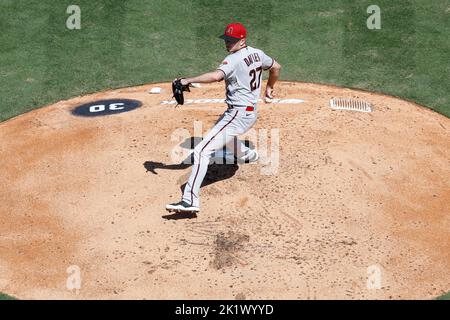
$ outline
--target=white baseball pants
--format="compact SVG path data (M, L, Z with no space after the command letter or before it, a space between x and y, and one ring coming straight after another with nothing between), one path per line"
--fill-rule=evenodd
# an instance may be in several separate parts
M253 111L247 111L247 107L234 106L228 108L216 123L214 127L208 132L204 138L194 149L193 154L194 162L192 168L192 172L185 187L182 200L188 203L192 206L200 207L199 193L202 182L206 174L211 157L214 152L222 149L226 145L227 150L233 151L237 159L244 159L248 157L252 150L246 146L243 142L237 139L236 137L247 132L256 123L257 117L256 109Z

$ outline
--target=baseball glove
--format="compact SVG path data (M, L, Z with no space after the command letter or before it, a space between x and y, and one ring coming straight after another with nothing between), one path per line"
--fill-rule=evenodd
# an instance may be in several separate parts
M177 106L179 105L183 105L184 103L184 96L183 92L186 91L190 92L189 85L182 85L181 80L183 78L180 78L173 81L172 84L173 97L175 98L177 102Z

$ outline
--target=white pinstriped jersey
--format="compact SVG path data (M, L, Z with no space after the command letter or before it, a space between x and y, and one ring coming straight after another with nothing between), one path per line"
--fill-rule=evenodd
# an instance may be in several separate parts
M223 72L226 86L226 103L230 105L245 106L256 106L258 100L260 95L262 83L262 72L271 68L273 64L274 60L259 49L248 46L227 56L218 69Z

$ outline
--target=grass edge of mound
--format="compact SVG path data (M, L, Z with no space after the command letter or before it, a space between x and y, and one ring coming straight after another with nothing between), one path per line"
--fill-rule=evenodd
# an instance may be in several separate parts
M343 86L336 84L332 83L314 82L308 82L296 80L286 79L279 79L279 82L287 82L303 84L311 84L330 87L344 90L347 89L357 91L364 93L369 93L391 98L402 100L411 103L418 107L425 109L443 116L450 119L450 114L448 115L440 111L411 99L397 95L386 93L379 91L371 91L366 89L355 87L347 86ZM66 98L64 97L56 101L33 108L20 114L14 115L8 118L0 119L0 124L13 120L28 113L44 108L45 108L64 101L69 101L76 98L92 95L100 93L104 93L115 90L120 90L124 89L141 87L153 85L166 83L170 83L171 81L153 81L151 82L139 83L134 85L132 84L124 86L111 87L107 87L100 91L92 91L87 92L82 95L76 95ZM268 80L264 80L265 83Z
M0 300L17 300L17 298L10 296L6 294L0 292Z
M0 301L3 300L18 300L17 298L10 296L6 294L0 292ZM450 302L450 290L449 292L445 294L434 299L435 300L449 300Z
M449 300L450 302L450 291L445 294L441 296L436 298L435 300Z

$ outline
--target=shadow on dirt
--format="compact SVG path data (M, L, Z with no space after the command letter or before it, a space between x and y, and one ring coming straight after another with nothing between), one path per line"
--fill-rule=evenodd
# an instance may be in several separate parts
M175 213L167 215L163 215L162 218L168 220L177 220L188 219L192 219L197 218L197 214L195 213L188 212L182 213L184 212L177 212L179 213Z

